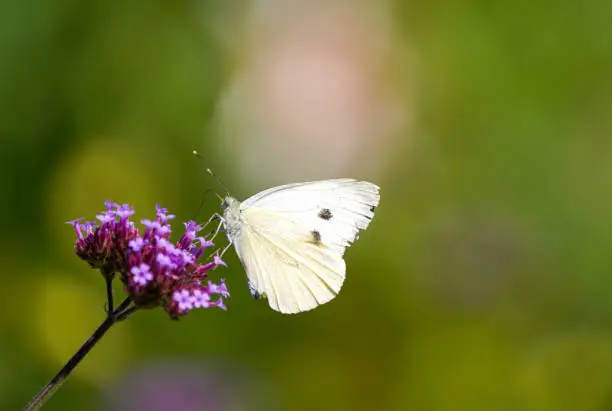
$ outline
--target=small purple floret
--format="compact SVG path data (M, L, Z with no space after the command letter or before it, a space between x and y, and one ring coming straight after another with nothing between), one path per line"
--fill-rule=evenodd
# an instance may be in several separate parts
M164 267L171 268L173 264L171 259L169 256L159 253L161 254L157 254L156 259L157 263L162 267Z
M128 244L132 251L137 252L141 250L144 245L144 239L143 241L142 237L138 237L128 242Z
M208 284L208 288L210 293L213 293L218 294L224 297L229 297L229 293L226 286L225 281L224 283L223 279L219 285L213 284L213 283L209 281Z
M216 266L221 266L219 265L226 266L227 268L227 264L223 261L219 255L215 255L213 261Z
M115 215L110 215L107 213L101 213L103 214L96 215L96 217L99 221L103 223L107 223L113 221L115 217L113 216Z
M185 290L180 290L182 291L175 291L173 295L173 299L178 305L179 310L182 311L186 311L194 307L193 306L193 305L189 291Z
M127 218L134 214L135 212L133 208L127 204L123 204L117 208L117 215L122 219Z
M138 266L132 267L131 272L133 275L132 279L135 283L142 286L146 285L149 281L153 279L153 275L150 271L150 268L146 263L142 263Z
M195 289L193 292L191 299L194 308L207 307L210 299L210 295L207 293L199 289Z

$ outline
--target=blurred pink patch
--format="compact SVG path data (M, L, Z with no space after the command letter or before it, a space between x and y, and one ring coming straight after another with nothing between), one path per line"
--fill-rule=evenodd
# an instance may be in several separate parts
M292 2L269 10L260 8L251 21L249 50L250 55L225 96L221 111L221 129L226 146L238 168L243 167L242 175L272 183L304 178L324 178L353 174L358 171L359 176L368 175L380 169L392 152L407 124L408 110L405 98L405 82L398 67L401 61L395 54L389 13L374 3L366 7L351 5L320 6L304 2Z

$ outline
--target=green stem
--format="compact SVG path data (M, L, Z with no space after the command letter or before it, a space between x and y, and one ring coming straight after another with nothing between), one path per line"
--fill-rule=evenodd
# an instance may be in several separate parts
M132 302L129 296L111 313L107 317L81 347L68 361L64 366L40 391L23 409L23 411L32 411L37 410L60 388L67 378L76 367L84 358L95 345L107 332L113 324L126 318L126 312L130 315L133 311L129 307Z

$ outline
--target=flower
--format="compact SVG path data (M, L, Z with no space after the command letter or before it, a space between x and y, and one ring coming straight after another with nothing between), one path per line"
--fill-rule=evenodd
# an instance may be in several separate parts
M173 294L173 301L177 304L179 311L186 311L192 308L193 306L191 299L192 298L189 291L184 289L185 290L175 291Z
M191 302L195 308L202 307L206 307L209 302L210 298L208 293L202 292L203 291L199 289L195 289L191 297Z
M137 284L142 286L146 285L149 281L153 279L153 276L148 265L143 263L138 266L134 266L130 270L133 276L133 281Z
M139 232L129 220L129 216L133 213L133 209L128 205L118 205L107 200L105 204L106 210L96 216L101 225L91 222L80 223L81 219L77 219L69 222L75 229L77 236L75 247L75 253L82 259L89 263L91 267L100 269L105 277L111 277L117 272L124 268L125 252L128 244L139 237Z
M106 201L106 210L96 216L99 223L81 223L81 218L70 222L76 232L75 253L92 267L100 269L107 279L111 279L118 273L125 290L137 307L150 308L162 306L173 320L186 314L193 308L219 307L226 310L223 299L230 296L223 281L218 285L208 281L208 272L221 265L226 266L217 253L211 260L204 263L197 262L207 248L213 246L212 242L196 235L202 228L193 221L185 223L185 232L176 243L170 242L171 228L169 221L175 217L164 208L156 206L156 220L143 219L144 233L140 231L129 218L134 214L133 208L126 204L122 205ZM214 302L212 296L218 296Z

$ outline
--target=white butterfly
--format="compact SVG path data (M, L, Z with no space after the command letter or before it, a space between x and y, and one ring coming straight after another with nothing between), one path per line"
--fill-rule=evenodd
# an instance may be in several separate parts
M245 269L250 292L255 298L266 297L271 308L282 313L296 313L310 310L333 299L339 292L344 281L346 268L343 256L345 249L358 238L358 232L369 225L379 201L379 187L368 182L351 179L334 179L324 181L289 184L272 188L259 193L241 202L227 195L222 204L223 215L221 219L230 243L234 244L237 254Z

